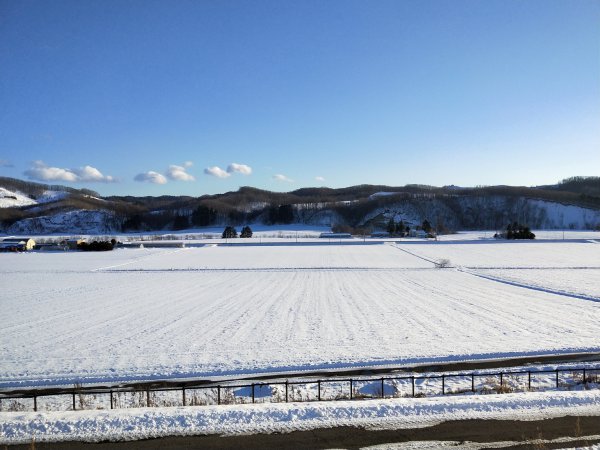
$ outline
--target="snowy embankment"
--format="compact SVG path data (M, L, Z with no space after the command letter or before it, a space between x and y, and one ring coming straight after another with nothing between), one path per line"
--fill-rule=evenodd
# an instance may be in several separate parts
M376 400L362 402L346 401L327 403L303 403L169 408L149 408L129 410L34 413L0 413L0 444L30 443L33 439L38 442L82 441L97 442L106 440L121 441L161 437L211 434L222 435L238 435L258 433L286 433L294 431L344 426L363 427L374 429L404 429L428 427L446 421L478 419L499 420L537 420L568 416L600 416L600 390L574 392L557 392L406 399Z

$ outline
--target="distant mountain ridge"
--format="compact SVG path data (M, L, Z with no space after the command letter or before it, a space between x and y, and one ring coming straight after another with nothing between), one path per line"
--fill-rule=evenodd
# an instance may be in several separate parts
M239 225L256 223L273 224L299 223L330 226L355 231L384 230L390 218L416 226L427 220L440 231L464 229L502 229L510 222L519 221L533 228L556 229L564 228L585 229L600 229L600 177L572 177L553 185L533 187L498 186L481 186L475 187L408 185L399 187L380 185L360 185L337 189L322 187L303 188L285 193L272 192L251 187L242 187L238 190L215 195L142 197L126 196L103 197L91 190L35 183L12 178L0 177L0 232L7 234L82 233L90 234L129 231L174 230L210 226Z

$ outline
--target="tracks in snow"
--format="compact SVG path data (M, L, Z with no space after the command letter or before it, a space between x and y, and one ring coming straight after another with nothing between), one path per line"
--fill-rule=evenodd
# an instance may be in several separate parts
M568 297L584 300L595 302L600 302L600 298L598 297L579 294L572 293L554 289L547 288L505 279L489 275L478 273L468 268L457 268L458 271L488 280L522 288Z

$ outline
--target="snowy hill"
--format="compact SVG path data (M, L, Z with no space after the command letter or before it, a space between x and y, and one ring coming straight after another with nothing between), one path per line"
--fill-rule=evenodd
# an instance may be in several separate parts
M0 186L0 208L14 208L54 202L67 198L70 194L68 192L51 190L45 190L38 196L22 194L24 193L17 191L11 191Z
M37 203L36 201L18 191L11 191L0 186L0 208L19 207L32 205Z
M29 218L18 221L7 228L6 233L17 235L42 234L65 233L102 234L114 232L120 230L120 223L115 217L113 213L105 211L95 211L78 210L47 216L42 216L33 218Z

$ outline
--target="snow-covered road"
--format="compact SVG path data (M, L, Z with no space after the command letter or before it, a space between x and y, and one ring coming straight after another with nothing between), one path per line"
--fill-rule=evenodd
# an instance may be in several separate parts
M497 420L535 420L569 416L598 416L600 421L600 390L573 392L554 392L412 399L375 400L363 402L352 401L198 407L162 408L146 408L129 410L32 413L0 413L0 444L30 443L33 438L37 442L83 441L96 442L109 440L116 441L155 438L163 436L187 436L203 434L236 435L259 433L288 433L293 431L346 426L380 429L406 429L431 426L446 421L478 419Z

